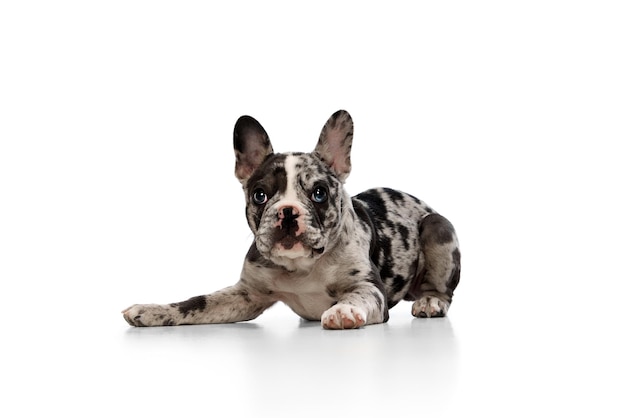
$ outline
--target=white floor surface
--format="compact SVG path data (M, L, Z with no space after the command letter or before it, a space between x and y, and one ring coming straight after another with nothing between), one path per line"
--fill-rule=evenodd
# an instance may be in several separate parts
M623 327L617 313L597 305L581 303L579 311L559 314L540 298L511 306L507 313L505 302L469 300L461 289L472 287L471 277L466 277L448 319L412 319L407 302L392 309L389 323L350 331L326 331L316 322L302 321L281 304L249 323L137 329L128 327L109 303L89 304L89 294L70 306L55 307L51 301L47 309L22 324L6 328L3 361L4 399L2 407L11 416L63 415L68 416L236 416L320 416L378 412L435 416L622 416L626 410L622 399L625 373ZM21 297L20 312L40 305L41 300L25 291Z

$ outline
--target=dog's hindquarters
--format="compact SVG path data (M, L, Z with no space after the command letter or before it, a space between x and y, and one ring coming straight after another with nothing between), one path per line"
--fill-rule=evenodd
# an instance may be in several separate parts
M419 228L420 255L424 257L423 267L414 279L404 299L410 301L415 300L412 310L412 315L420 317L438 317L446 315L452 300L453 293L459 282L461 269L459 243L453 226L446 218L434 212L421 220Z
M436 213L422 201L408 194L391 189L378 188L366 191L354 197L356 207L360 204L365 205L373 231L372 260L378 268L386 291L388 307L391 308L401 300L415 301L412 312L414 316L425 317L444 316L447 312L460 277L460 254L458 242L453 226L447 219Z

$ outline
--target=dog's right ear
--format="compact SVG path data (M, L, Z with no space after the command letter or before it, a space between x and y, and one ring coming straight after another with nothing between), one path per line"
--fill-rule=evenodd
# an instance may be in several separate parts
M237 121L234 128L234 148L236 159L235 175L243 185L254 171L258 168L268 155L273 154L273 149L267 133L258 121L252 117L248 116L241 116Z

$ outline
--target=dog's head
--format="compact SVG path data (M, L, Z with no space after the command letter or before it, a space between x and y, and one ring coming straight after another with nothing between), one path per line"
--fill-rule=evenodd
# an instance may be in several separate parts
M260 255L276 264L295 269L301 264L308 265L331 249L339 231L343 212L351 206L350 199L344 191L343 184L351 169L350 155L353 133L353 122L348 112L340 110L332 115L323 127L315 150L311 153L274 153L269 137L260 123L250 116L241 116L234 127L234 147L236 158L235 174L242 184L246 199L246 214L249 225L255 236L256 249Z

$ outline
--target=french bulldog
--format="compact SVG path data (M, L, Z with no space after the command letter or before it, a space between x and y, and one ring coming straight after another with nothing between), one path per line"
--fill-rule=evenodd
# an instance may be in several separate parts
M350 154L353 136L353 121L348 112L341 110L333 114L324 125L313 153L275 153L267 133L258 121L249 116L239 117L234 128L235 175L242 184L246 202L245 214L255 238L245 258L239 281L234 285L207 295L198 296L179 303L134 305L123 311L123 317L132 326L166 326L192 324L227 323L252 320L278 301L283 302L302 318L319 322L325 329L350 329L387 322L389 315L388 310L402 300L413 301L412 314L417 317L440 317L446 315L460 278L460 253L458 239L451 223L420 200L406 193L387 188L371 189L350 198L343 185L351 170Z

